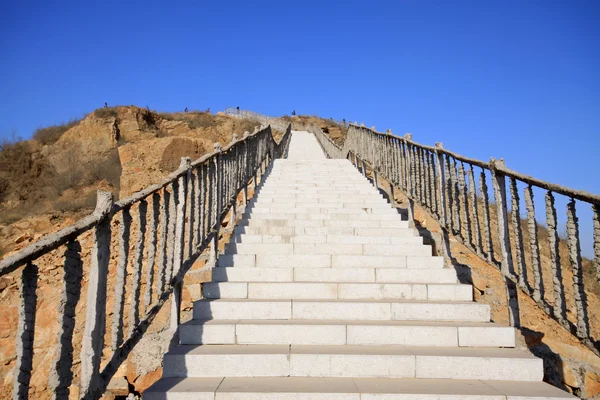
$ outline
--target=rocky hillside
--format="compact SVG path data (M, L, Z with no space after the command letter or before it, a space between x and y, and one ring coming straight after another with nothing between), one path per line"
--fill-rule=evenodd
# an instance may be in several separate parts
M16 142L5 142L0 145L0 256L49 231L63 220L78 217L90 211L95 205L96 190L100 188L114 192L116 198L123 198L159 180L178 167L181 157L188 156L194 159L213 149L213 144L219 141L222 145L231 141L234 131L241 136L246 131L252 132L259 124L255 121L195 111L184 113L159 113L133 106L98 109L79 121L72 121L68 124L39 129L32 140Z

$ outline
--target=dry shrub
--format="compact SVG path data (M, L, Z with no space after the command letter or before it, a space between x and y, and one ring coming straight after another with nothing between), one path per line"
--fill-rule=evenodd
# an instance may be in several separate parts
M247 131L247 132L251 133L253 132L255 128L260 126L260 123L255 120L249 119L237 119L234 121L233 128L234 132L238 133L238 135L243 136L243 133Z
M66 123L55 125L50 126L43 128L38 128L33 134L33 139L44 145L50 145L56 142L66 131L79 124L81 120L77 120L73 119Z
M118 114L116 109L111 107L104 107L106 108L101 108L97 109L94 111L94 115L99 118L105 119L112 118L116 118Z

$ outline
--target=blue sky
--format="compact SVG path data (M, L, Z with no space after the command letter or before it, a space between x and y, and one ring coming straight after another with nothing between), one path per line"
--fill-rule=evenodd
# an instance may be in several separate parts
M210 108L214 111L233 105L276 116L296 112L357 121L399 133L412 132L416 140L429 145L441 140L448 149L476 158L504 157L509 167L533 176L600 194L600 162L600 2L594 0L446 1L408 0L386 1L232 1L220 2L190 1L67 1L53 2L31 1L7 2L0 3L0 136L15 134L27 139L35 128L79 117L104 104L133 104L163 111Z

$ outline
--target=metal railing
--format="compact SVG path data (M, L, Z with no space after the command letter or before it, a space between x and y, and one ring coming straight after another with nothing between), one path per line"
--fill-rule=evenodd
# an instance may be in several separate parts
M400 189L408 196L410 206L415 201L436 218L445 234L445 247L449 246L446 235L452 234L479 256L498 267L508 283L509 320L512 326L519 326L519 314L513 307L518 298L517 287L532 298L544 311L577 337L583 343L598 354L598 341L592 338L588 313L587 293L597 290L600 283L600 196L550 183L508 169L502 160L481 161L462 156L444 149L439 142L434 147L421 145L413 141L410 134L400 137L351 124L343 146L338 146L315 125L308 128L315 135L330 158L350 158L365 172L367 163L372 169L376 185L379 173L393 186ZM597 278L584 280L577 208L582 205L592 208L593 218L593 257L591 261ZM561 263L559 249L560 239L555 201L555 195L566 196L566 241L569 264ZM545 243L540 244L539 225L536 219L533 188L544 191L547 238ZM549 267L552 283L550 301L546 298L540 249L549 246ZM573 322L567 319L567 303L563 276L567 267L572 279ZM521 220L519 185L523 188L527 222ZM491 182L494 202L490 202L488 186ZM495 217L496 233L491 222Z
M75 312L81 293L85 258L89 258L89 268L84 332L80 349L79 398L96 400L103 394L110 380L134 348L165 303L172 297L170 326L175 329L179 323L183 277L199 255L210 245L210 260L216 261L221 222L231 210L231 219L235 221L237 196L243 190L246 198L249 182L265 171L273 159L282 157L289 143L292 128L288 125L279 143L274 142L270 126L239 139L235 134L232 142L223 148L217 143L213 152L193 162L188 158L183 158L180 167L160 183L149 187L121 201L113 202L113 194L99 191L96 209L93 213L61 231L46 236L19 252L0 261L0 277L21 268L19 285L20 299L16 346L16 363L12 398L24 399L28 397L32 369L37 300L36 289L41 277L36 264L43 263L45 255L64 248L62 288L59 316L56 358L52 364L49 383L53 398L67 399L74 375L74 342ZM82 236L91 236L91 255L85 257L82 250ZM107 297L114 299L110 329L107 323ZM109 266L117 269L113 286L109 285ZM111 262L111 247L119 248L115 266ZM125 316L125 293L130 295L130 308ZM110 348L105 348L105 335L110 330ZM118 223L118 233L111 229ZM131 282L126 282L126 276L131 276ZM124 333L125 317L128 329ZM131 259L130 244L134 245Z

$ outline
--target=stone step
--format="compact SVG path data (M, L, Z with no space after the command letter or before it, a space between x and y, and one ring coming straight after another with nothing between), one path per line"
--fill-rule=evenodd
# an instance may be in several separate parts
M286 199L273 198L264 200L261 198L254 201L249 202L249 210L255 207L284 207L307 208L321 208L325 207L332 208L342 208L383 207L391 208L391 206L388 202L381 199L363 199L365 198L351 199L334 198L328 199L296 199L284 198Z
M301 188L318 189L323 188L349 190L359 189L374 189L374 186L365 180L349 180L345 179L316 181L310 181L306 180L294 181L284 178L279 178L271 179L271 177L267 177L261 184L261 188L270 189L296 189Z
M336 235L366 237L385 237L394 238L419 236L416 230L408 227L406 223L406 228L372 228L350 227L297 227L275 226L260 227L250 226L236 226L233 234L240 235L246 234L251 235L282 235L286 236L303 235Z
M332 319L365 320L384 320L457 321L490 322L490 310L489 305L470 302L447 302L391 300L263 300L247 299L243 300L229 299L218 299L216 300L197 300L193 306L193 318L202 320L213 319L309 319L317 320Z
M362 267L354 268L306 268L298 267L294 268L266 267L259 268L253 267L248 268L238 267L218 267L212 269L212 281L217 282L289 282L293 281L304 282L329 282L348 283L352 282L363 283L374 282L383 283L457 283L457 276L454 269L419 269L375 268Z
M358 219L367 219L376 220L387 219L391 217L402 221L401 215L394 209L388 207L382 208L365 208L302 208L300 209L296 208L292 209L288 208L273 208L249 209L244 211L243 216L247 218L278 219L278 216L286 216L283 218L308 219ZM380 218L371 218L372 216L377 216ZM362 218L368 215L370 218ZM346 218L341 216L346 214Z
M243 320L192 320L180 325L180 344L278 344L301 345L391 345L441 347L515 347L515 333L513 327L507 327L488 322L443 322L421 321L368 321L324 320L317 321L303 320Z
M278 206L270 206L262 207L256 206L247 208L245 212L252 215L259 214L317 214L321 213L338 214L398 214L398 212L385 204L374 206L368 206L365 204L356 203L357 206L353 207L333 207L329 205L319 204L308 207L295 207L291 205L286 205L282 204Z
M262 194L276 196L288 194L301 194L305 196L309 196L321 194L331 194L347 196L368 195L373 195L377 193L375 188L369 189L359 189L339 190L325 189L327 188L319 189L304 189L301 188L297 189L272 189L258 190L257 193L260 196L264 195Z
M555 400L575 399L577 398L544 382L526 382L482 380L385 378L332 378L286 377L239 378L233 377L198 378L177 378L162 378L144 392L144 400L325 400L457 400L461 399L482 400Z
M502 380L517 381L541 381L543 377L543 361L523 351L516 349L476 348L416 347L397 346L316 345L181 345L167 352L164 358L163 369L163 377L213 377L217 376L240 377L296 376L301 377L361 377L443 379Z
M218 257L217 264L220 267L261 267L294 268L300 267L313 268L389 268L412 269L443 269L443 257L423 256L389 256L355 255L341 254L337 255L325 254L318 255L312 254L223 254Z
M334 212L329 210L310 213L303 212L299 213L288 212L288 213L253 213L243 212L241 221L248 220L251 224L252 221L269 220L317 220L346 221L351 220L352 222L363 221L384 221L394 223L408 222L402 220L401 215L390 209L389 212L381 213L366 212L360 209L340 209Z
M377 213L370 216L364 216L371 219L356 218L354 219L340 219L334 216L327 220L321 219L293 219L289 218L283 219L261 219L255 218L251 219L242 219L238 221L238 226L267 227L317 227L352 228L385 228L408 229L409 225L408 221L403 221L395 218L392 220L389 216L384 219L379 219Z
M332 299L352 299L375 300L392 299L448 301L473 301L471 285L459 284L427 284L415 283L411 284L395 283L346 283L324 282L209 282L203 284L203 296L207 299Z
M322 194L312 195L298 194L280 195L276 196L272 195L261 194L260 197L254 197L252 201L268 203L281 203L286 201L293 202L314 202L325 203L332 202L355 203L376 202L383 201L388 202L379 194L373 194L347 197L349 196L334 194Z
M379 236L338 235L266 235L244 234L239 235L235 234L232 239L237 243L244 244L282 244L286 243L301 244L311 243L316 244L361 244L366 245L370 244L417 245L423 245L423 238L419 236L406 236L392 237L383 235Z
M242 243L228 243L225 247L225 255L246 255L250 254L259 255L302 255L306 254L315 255L337 255L392 256L431 256L432 250L430 245L416 244L347 244L325 243L250 243L246 244Z

